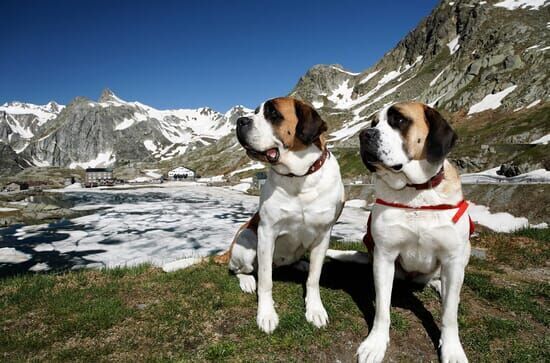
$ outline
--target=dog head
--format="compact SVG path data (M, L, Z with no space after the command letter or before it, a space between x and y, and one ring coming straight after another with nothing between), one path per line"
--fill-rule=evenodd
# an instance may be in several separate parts
M242 117L237 120L236 134L240 143L246 150L248 155L253 159L271 164L275 167L281 167L282 169L299 172L300 166L296 165L299 155L306 153L312 148L320 150L325 146L321 135L327 130L327 126L313 107L301 101L288 97L281 97L266 101L260 105L250 117Z
M382 110L369 128L362 130L360 134L360 151L362 160L369 170L376 172L381 170L396 172L400 172L412 161L419 161L438 169L457 140L457 135L446 120L434 109L424 104L416 102L406 102L395 104Z

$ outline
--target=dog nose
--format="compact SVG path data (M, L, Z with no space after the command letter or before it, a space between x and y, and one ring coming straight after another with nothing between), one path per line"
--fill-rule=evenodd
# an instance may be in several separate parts
M376 135L377 131L376 129L372 128L368 128L363 130L362 130L360 134L360 139L367 139L365 140L371 139Z
M242 127L250 125L252 123L252 119L248 117L241 117L237 119L237 126Z

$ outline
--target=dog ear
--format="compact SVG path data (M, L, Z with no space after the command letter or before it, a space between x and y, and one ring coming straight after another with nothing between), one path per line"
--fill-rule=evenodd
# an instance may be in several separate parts
M296 135L305 145L309 145L319 138L320 135L328 129L326 123L322 119L314 108L301 101L295 100L295 111L298 121L296 128Z
M427 106L425 108L425 116L428 123L429 129L426 141L426 150L428 162L434 163L440 161L446 157L457 140L458 136L449 124L441 115L437 110Z

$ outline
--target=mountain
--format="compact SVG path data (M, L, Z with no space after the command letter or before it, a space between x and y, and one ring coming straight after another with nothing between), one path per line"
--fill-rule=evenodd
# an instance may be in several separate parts
M373 115L386 105L403 100L418 100L434 106L450 120L460 136L460 141L451 156L462 172L476 172L505 164L516 165L523 171L539 168L550 168L550 135L549 75L550 63L550 3L546 0L496 0L486 1L464 0L454 1L442 0L434 10L374 65L358 73L351 72L339 65L315 65L302 76L289 94L312 104L329 124L329 145L340 161L343 176L353 178L367 173L359 158L357 132L370 124ZM247 167L250 161L238 143L232 130L238 117L252 111L242 106L237 106L223 114L208 108L169 110L158 110L138 102L126 102L106 89L97 102L78 97L65 107L51 102L44 106L16 103L0 105L0 142L12 150L1 155L17 155L18 162L9 162L13 171L28 164L76 167L124 164L129 161L163 162L166 167L182 164L197 169L202 176L228 174Z
M12 161L14 153L20 161L17 165L76 167L93 167L120 164L130 161L160 161L184 154L188 150L209 145L232 131L237 118L252 111L242 106L235 106L223 114L209 108L165 110L159 110L138 102L127 102L118 97L112 91L105 89L97 102L78 96L67 107L51 102L43 106L14 102L0 106L0 142L5 150L1 159L8 158Z
M369 124L373 115L386 105L402 100L418 100L434 106L445 114L463 138L452 156L463 171L479 171L504 163L520 163L525 168L550 166L548 145L530 145L550 132L549 82L550 56L550 5L548 1L538 0L476 1L470 0L440 2L432 12L373 66L359 73L350 72L339 65L316 65L300 78L289 94L312 104L329 124L329 143L340 158L344 176L352 176L366 172L359 159L357 133ZM208 167L209 174L224 173L246 162L245 154L235 149L235 138L231 134L210 147L198 149L185 155L184 159L189 163Z

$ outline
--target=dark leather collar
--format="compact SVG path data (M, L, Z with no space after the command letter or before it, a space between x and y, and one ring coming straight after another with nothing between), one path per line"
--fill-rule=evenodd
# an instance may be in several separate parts
M279 173L274 169L272 169L274 172L282 176L291 177L303 177L314 173L320 169L324 164L326 160L330 157L330 153L327 148L324 148L322 153L320 157L311 165L306 173L302 175L297 175L292 173L284 174Z
M442 167L439 172L426 182L421 184L407 184L407 187L412 187L416 189L417 190L424 190L434 188L438 186L444 179L444 171L443 167Z

